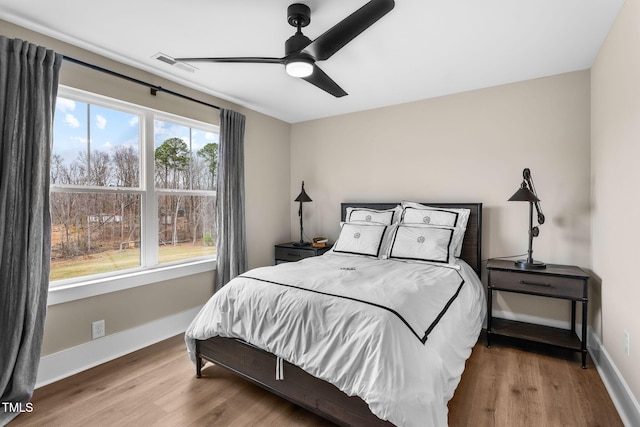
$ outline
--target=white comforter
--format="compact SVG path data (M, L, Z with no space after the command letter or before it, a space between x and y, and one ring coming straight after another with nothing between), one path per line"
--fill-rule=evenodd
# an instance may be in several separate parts
M485 315L484 293L480 280L467 264L460 260L460 269L422 264L348 256L327 253L323 256L252 270L231 281L211 298L189 326L185 338L190 355L194 357L196 339L202 340L215 336L238 338L270 352L322 379L332 383L348 395L357 395L366 401L374 414L399 426L447 426L447 403L452 397L472 348L477 340Z

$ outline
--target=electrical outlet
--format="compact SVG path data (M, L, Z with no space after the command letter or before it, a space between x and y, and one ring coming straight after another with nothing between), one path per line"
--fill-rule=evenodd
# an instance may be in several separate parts
M100 320L98 321L92 322L92 339L96 339L105 336L105 322L104 320Z
M628 331L624 330L624 342L623 340L624 350L625 353L628 357L630 354L630 336Z

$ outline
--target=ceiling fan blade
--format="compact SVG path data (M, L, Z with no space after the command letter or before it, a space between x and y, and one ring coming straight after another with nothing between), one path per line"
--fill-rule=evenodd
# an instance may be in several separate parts
M182 62L205 62L228 63L265 63L284 64L284 58L255 57L197 57L195 58L174 58L175 61Z
M301 78L336 97L341 97L347 95L347 93L325 73L316 65L314 63L314 68L313 72L310 76Z
M366 4L317 38L307 46L304 50L310 53L317 60L326 60L361 33L377 21L394 8L395 4L394 0L371 0Z

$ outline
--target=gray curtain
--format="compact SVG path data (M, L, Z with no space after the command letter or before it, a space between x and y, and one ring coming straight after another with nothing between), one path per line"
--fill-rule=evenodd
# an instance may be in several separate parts
M217 253L217 267L215 288L216 292L231 279L247 270L245 218L244 177L244 140L245 116L232 110L220 109L220 135L218 159L217 191L216 195Z
M50 263L51 224L49 205L49 182L53 119L62 56L46 49L21 40L0 36L0 403L0 425L6 424L25 409L34 389L39 361L46 309Z

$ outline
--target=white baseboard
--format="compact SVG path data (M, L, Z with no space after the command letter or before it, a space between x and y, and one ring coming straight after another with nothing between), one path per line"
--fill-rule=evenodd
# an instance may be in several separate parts
M35 387L38 388L78 373L143 348L186 331L187 327L202 307L196 307L143 325L117 333L108 335L86 343L45 356L41 358Z
M625 426L630 427L640 426L640 405L624 379L593 329L589 327L587 337L587 347L592 360ZM568 329L570 328L570 321L565 322L533 316L523 315L506 311L493 310L494 317L498 317L503 319L519 321L553 327ZM576 324L576 330L581 330L581 324Z
M632 392L598 337L591 329L589 335L589 352L594 363L625 426L629 427L640 426L640 404Z

